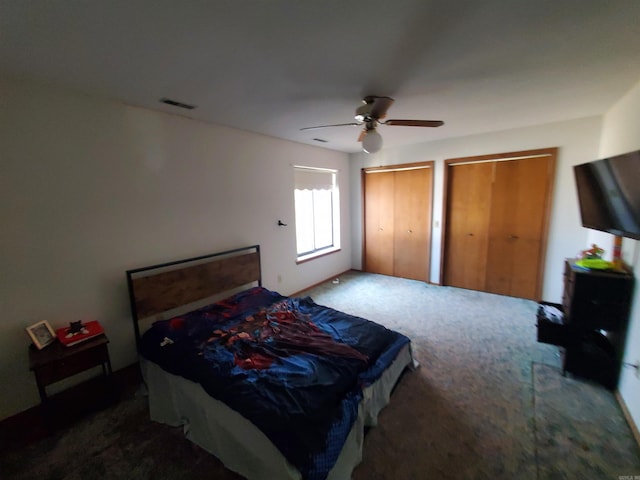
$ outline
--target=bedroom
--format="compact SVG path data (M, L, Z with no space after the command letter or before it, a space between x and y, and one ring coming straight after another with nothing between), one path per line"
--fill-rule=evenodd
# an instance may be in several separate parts
M360 265L361 244L359 171L368 166L435 160L434 221L441 221L442 163L446 158L556 146L561 152L557 169L543 298L556 302L560 297L562 260L595 241L607 247L608 237L602 238L580 226L570 166L581 162L640 148L636 134L640 107L640 73L637 69L637 51L632 51L627 83L617 89L609 104L599 112L586 112L581 116L449 138L423 140L412 145L392 147L393 132L383 133L390 146L373 156L326 149L274 138L130 105L81 91L82 85L58 86L56 80L34 79L4 69L1 81L2 207L2 301L4 317L0 331L0 380L5 387L0 404L0 418L4 419L38 404L37 390L27 363L25 326L47 318L52 325L62 325L75 318L98 318L108 331L114 370L133 364L135 355L123 272L129 268L258 242L262 246L264 283L286 295ZM312 262L296 265L294 230L276 226L278 220L293 221L291 166L303 160L306 165L338 169L341 195L341 251ZM618 389L639 425L640 383L631 372L624 377ZM636 293L632 317L629 361L640 360L640 302ZM640 268L637 242L624 240L624 256L636 269ZM437 281L440 250L437 240L432 247L432 281ZM343 103L350 114L360 97ZM158 98L167 92L153 92Z

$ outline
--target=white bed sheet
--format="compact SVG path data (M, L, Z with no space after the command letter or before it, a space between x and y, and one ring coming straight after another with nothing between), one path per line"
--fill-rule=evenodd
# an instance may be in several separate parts
M141 357L140 362L142 373L148 390L150 415L152 420L174 426L182 425L187 438L222 461L225 466L251 480L301 480L301 474L280 452L266 436L248 420L234 410L207 394L200 385L182 377L168 373L157 365ZM336 464L329 473L328 480L346 480L351 478L351 472L361 462L365 426L376 426L379 412L389 401L392 390L406 366L415 369L418 365L413 358L409 343L400 352L378 381L365 389L363 399L360 404L358 417L351 430Z

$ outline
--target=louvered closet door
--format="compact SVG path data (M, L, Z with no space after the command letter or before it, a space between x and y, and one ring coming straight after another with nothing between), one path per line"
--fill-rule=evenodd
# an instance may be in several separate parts
M493 187L493 200L491 208L490 237L487 261L486 290L490 292L531 299L538 299L539 272L542 252L547 195L547 186L551 157L541 157L499 162L495 166L495 177Z
M394 275L394 172L364 173L365 213L365 268L367 272L389 275Z
M444 262L444 284L452 286L477 290L485 290L485 284L491 203L491 187L494 163L468 163L448 166L446 237L446 244Z
M432 168L422 168L410 170L402 170L394 172L394 275L400 277L428 281L429 275L429 257L431 214Z

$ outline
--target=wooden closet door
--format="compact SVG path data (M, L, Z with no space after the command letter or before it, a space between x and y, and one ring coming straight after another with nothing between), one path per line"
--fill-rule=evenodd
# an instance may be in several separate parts
M444 259L444 284L452 286L477 290L485 290L490 213L491 209L491 187L494 165L490 162L453 165L448 167L446 235L446 243Z
M429 249L431 242L430 230L431 220L431 197L433 176L431 167L409 170L402 170L394 172L394 276L424 281L428 281L429 275Z
M491 210L490 235L487 263L486 290L490 292L537 300L538 298L539 273L542 251L546 206L548 196L547 187L551 157L545 157L497 162L496 167Z
M390 275L394 275L394 172L383 172L379 173L364 173L365 247L365 271L375 273Z

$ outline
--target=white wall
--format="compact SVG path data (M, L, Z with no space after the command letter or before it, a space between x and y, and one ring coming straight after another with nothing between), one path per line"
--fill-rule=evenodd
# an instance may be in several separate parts
M640 149L640 81L636 86L614 105L607 113L604 118L600 154L600 158L616 155ZM623 259L632 266L636 275L636 285L631 312L624 358L625 362L636 364L640 364L640 289L637 285L638 281L637 275L640 270L640 242L629 238L623 238ZM619 392L631 415L636 426L640 426L640 371L627 368L623 368L618 388ZM612 236L608 235L610 241Z
M261 244L264 285L287 295L351 268L348 155L124 105L49 86L0 77L0 216L2 232L0 236L0 420L39 403L34 377L29 371L27 349L30 342L23 328L45 318L56 328L83 317L100 319L111 341L109 348L115 370L136 361L125 276L126 269L253 244ZM343 202L341 214L342 251L296 266L292 164L337 168ZM279 218L290 226L275 226Z
M584 249L589 231L581 227L574 179L572 169L573 165L597 158L602 117L591 117L576 120L432 142L401 148L385 150L373 155L361 153L351 155L351 171L352 219L362 219L362 208L360 170L366 167L435 160L433 233L431 263L431 282L438 283L440 274L441 232L443 204L444 159L554 147L559 147L544 278L543 289L543 299L555 302L561 302L564 258L575 256L578 251ZM354 268L362 268L362 222L354 221L352 233L353 242L352 261ZM381 135L392 135L393 131L385 131Z

